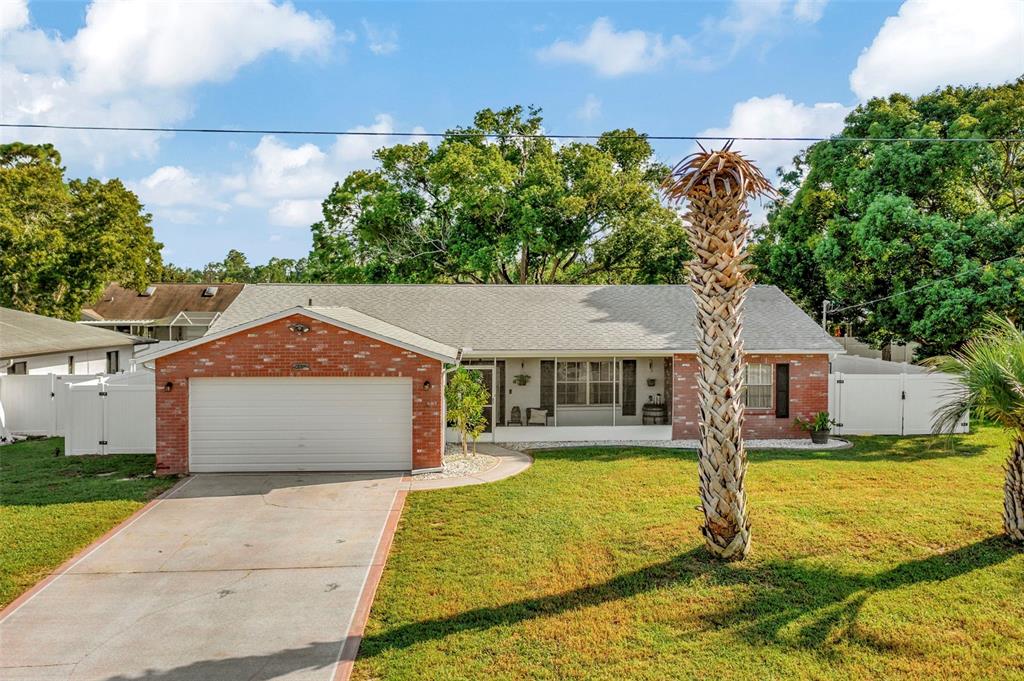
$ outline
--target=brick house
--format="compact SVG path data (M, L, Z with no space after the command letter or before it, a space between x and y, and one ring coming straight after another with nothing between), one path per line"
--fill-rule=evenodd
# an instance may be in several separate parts
M695 311L691 292L684 286L555 286L321 285L246 285L205 336L150 355L157 386L157 468L163 474L210 471L329 470L431 470L440 467L444 441L456 435L444 428L444 383L447 369L459 363L476 371L489 390L488 428L481 440L500 442L695 439L698 427ZM829 361L843 350L776 287L753 287L745 309L745 434L752 438L806 437L793 422L827 409Z

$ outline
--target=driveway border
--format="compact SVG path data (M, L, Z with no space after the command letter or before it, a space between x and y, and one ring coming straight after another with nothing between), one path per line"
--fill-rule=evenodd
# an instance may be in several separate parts
M62 563L47 576L16 598L0 611L0 622L4 621L19 609L78 563L135 522L173 494L195 479L193 475L180 480L171 487L150 501L82 549Z
M402 478L403 487L397 490L387 519L379 537L372 562L364 578L359 598L347 628L347 635L339 651L331 681L347 681L351 676L376 592L382 576L409 490L410 475L406 475Z

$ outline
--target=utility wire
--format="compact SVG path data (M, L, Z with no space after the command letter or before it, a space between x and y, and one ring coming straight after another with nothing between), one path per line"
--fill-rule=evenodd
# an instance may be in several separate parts
M961 272L953 276L929 282L906 290L865 302L838 308L828 308L828 313L835 313L847 310L869 306L873 304L915 292L942 283L955 280L965 275L980 271L989 266L999 264L1006 261L1022 257L1018 255L1012 255L1004 258L989 262L967 271Z
M484 133L467 131L439 132L399 132L335 130L190 128L186 127L144 127L10 123L0 123L0 128L18 128L87 131L148 132L179 133L285 135L433 138L467 137L539 139L568 139L591 140L614 138L633 138L627 135L553 134ZM1024 138L917 138L895 137L795 137L773 136L711 136L689 135L638 135L649 140L710 141L810 142L902 142L925 143L989 143L1000 142L1007 143L1024 142Z

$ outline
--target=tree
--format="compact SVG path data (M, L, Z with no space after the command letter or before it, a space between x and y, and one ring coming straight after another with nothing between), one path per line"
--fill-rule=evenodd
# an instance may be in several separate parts
M936 371L954 375L959 379L959 385L936 415L936 432L952 432L967 411L976 417L994 421L1012 434L1014 440L1006 468L1004 487L1004 529L1012 540L1024 543L1024 333L1009 320L990 315L981 333L966 343L962 349L950 355L930 359L929 364Z
M729 560L743 560L750 548L750 527L747 517L744 484L747 462L742 432L743 414L742 304L750 284L746 274L752 266L746 262L746 248L750 233L746 203L748 197L771 193L771 186L756 167L731 149L731 142L719 151L695 153L680 162L665 186L670 199L688 201L684 218L690 245L696 256L690 267L690 283L695 296L700 337L697 347L700 427L699 458L700 493L705 520L702 530L708 548L715 556Z
M231 282L250 283L281 283L305 281L307 262L305 258L296 259L272 257L265 265L250 265L245 254L232 248L223 260L208 263L202 270L191 268L181 268L169 263L163 266L160 280L166 282L189 283L227 283Z
M460 366L449 374L445 390L445 400L448 423L459 430L463 456L468 456L468 438L473 437L475 450L475 442L486 425L484 410L490 399L489 392L480 379L480 374Z
M154 239L151 220L136 196L118 180L65 180L60 155L52 145L35 145L15 142L0 145L0 305L40 314L74 320L78 319L82 308L92 303L109 281L117 281L141 291L162 270L161 245Z
M312 226L314 246L309 258L311 276L317 280L347 282L475 282L528 284L583 281L654 282L677 277L688 255L678 217L659 201L658 186L668 169L655 161L648 139L630 129L607 132L594 144L574 143L559 145L542 136L541 110L516 106L497 111L485 109L476 114L472 126L453 129L434 149L425 142L390 146L376 151L379 170L353 172L337 183L323 204L324 219Z
M1024 143L1007 140L1024 136L1024 79L998 87L949 87L915 99L898 94L861 105L848 116L841 137L934 139L951 138L1004 139L997 142L821 142L797 158L796 170L782 177L782 191L752 249L758 280L779 285L807 311L816 315L826 298L840 308L899 294L879 303L851 309L835 318L851 324L857 335L876 344L917 341L925 356L948 352L965 341L988 311L1019 318L1024 311L1024 259L989 264L1024 251Z

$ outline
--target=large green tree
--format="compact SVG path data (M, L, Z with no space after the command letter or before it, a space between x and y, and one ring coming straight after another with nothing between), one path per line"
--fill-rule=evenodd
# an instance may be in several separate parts
M337 183L323 204L324 220L313 225L313 248L309 258L310 277L326 281L478 282L523 284L592 281L649 283L681 280L689 254L678 216L659 200L658 186L669 170L655 160L649 141L633 130L609 131L593 144L574 142L561 145L538 135L543 132L540 110L516 106L498 111L486 109L476 114L472 126L454 129L434 148L425 142L395 145L377 150L378 170L353 172Z
M281 283L305 281L306 258L296 259L271 257L265 265L251 265L245 253L231 248L223 260L210 262L201 269L180 267L170 264L164 265L160 278L163 282L192 283Z
M0 145L0 305L50 316L78 319L82 307L91 304L110 280L142 290L161 269L161 244L155 241L149 215L134 194L116 179L104 182L93 178L66 180L59 153L52 145L34 145L16 142Z
M817 313L826 298L838 308L899 294L885 301L843 311L836 320L850 322L857 336L879 343L919 341L924 355L944 353L961 345L988 311L1019 318L1024 312L1024 259L989 264L1024 252L1024 145L1020 142L832 141L815 144L797 159L796 169L783 177L783 198L774 206L753 250L759 281L778 284L811 313ZM861 105L848 116L842 137L935 139L948 138L1021 138L1024 134L1024 79L998 87L948 87L915 99L898 94Z

